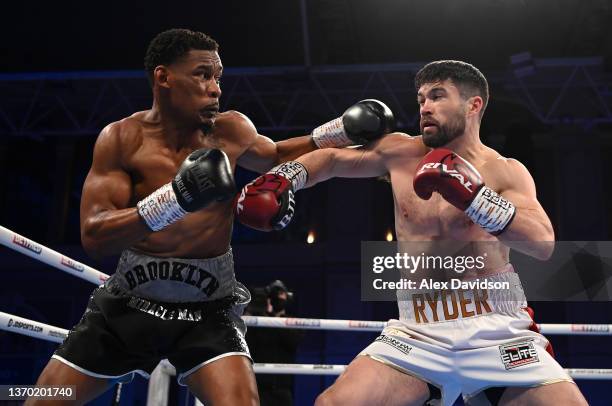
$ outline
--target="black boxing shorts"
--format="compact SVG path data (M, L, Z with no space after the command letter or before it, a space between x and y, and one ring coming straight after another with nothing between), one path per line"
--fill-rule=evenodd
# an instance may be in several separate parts
M241 317L243 310L250 300L250 295L247 289L237 282L234 294L225 298L210 301L177 303L155 301L130 295L110 286L102 286L94 290L82 319L71 331L52 357L89 376L121 382L130 382L136 372L147 378L161 360L167 358L176 369L179 384L183 385L186 377L201 367L226 356L241 355L251 359L245 339L246 326Z

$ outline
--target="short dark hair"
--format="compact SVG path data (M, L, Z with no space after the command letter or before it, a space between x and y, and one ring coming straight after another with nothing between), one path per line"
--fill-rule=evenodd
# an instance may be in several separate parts
M477 95L483 99L483 107L480 113L481 118L489 101L489 90L488 83L484 75L474 66L466 62L451 60L441 60L429 63L417 72L415 79L415 87L417 91L424 84L447 80L449 79L456 85L464 99Z
M145 55L144 62L146 71L151 78L155 69L158 65L169 65L181 58L193 49L209 51L218 51L218 43L206 34L185 29L171 29L162 32L155 36L149 45Z

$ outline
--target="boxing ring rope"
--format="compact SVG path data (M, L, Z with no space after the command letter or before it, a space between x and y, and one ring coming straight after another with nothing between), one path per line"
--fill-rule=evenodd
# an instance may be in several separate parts
M248 327L285 328L315 330L349 331L380 332L388 323L381 321L347 320L321 319L293 318L268 317L253 316L242 316ZM538 324L542 334L551 335L612 335L612 324Z
M10 249L14 250L39 261L75 276L95 284L103 283L109 276L97 270L63 255L45 246L18 234L0 225L0 243Z
M0 225L0 244L72 275L95 284L102 284L109 276L89 266L67 257L62 254L12 231ZM242 316L248 327L286 328L340 331L350 331L379 332L386 326L386 322L378 321L297 318L285 318L254 316ZM538 324L542 334L553 335L612 335L612 324Z
M0 244L56 268L97 285L102 283L110 276L16 233L0 225ZM243 316L245 323L251 327L302 329L312 330L345 331L379 332L386 326L386 322L379 321L266 317L256 316ZM67 330L0 311L0 330L7 331L61 344L68 334ZM317 364L280 364L254 363L254 371L258 374L331 375L340 375L345 369L347 365ZM169 377L176 374L174 368L167 360L163 360L152 373L149 384L147 405L166 405L168 399ZM539 324L542 334L555 335L612 335L612 324ZM580 369L570 368L566 370L573 379L612 380L612 369Z
M3 330L36 338L57 343L61 343L68 333L68 330L28 319L4 312L0 312L0 330ZM338 375L342 373L347 365L317 364L286 364L254 363L254 369L256 373L265 374L284 374L307 375ZM570 368L565 370L575 379L612 380L612 369L574 369ZM166 373L171 375L175 374L174 368L166 359L160 363L161 369Z

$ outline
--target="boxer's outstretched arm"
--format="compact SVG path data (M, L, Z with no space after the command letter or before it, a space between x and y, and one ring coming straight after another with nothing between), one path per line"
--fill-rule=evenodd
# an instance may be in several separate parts
M237 219L247 226L264 231L278 230L288 226L294 213L295 200L293 196L296 191L333 177L346 177L351 178L380 176L388 173L390 168L407 159L418 157L419 143L402 133L393 133L358 148L346 148L342 149L328 148L317 150L301 156L296 160L283 163L243 187L236 200L235 210Z
M269 138L262 135L256 134L254 138L253 142L238 160L238 164L243 167L261 173L265 173L273 167L279 164L296 158L302 155L310 152L316 150L316 146L313 141L311 136L300 136L277 142L276 143Z
M245 115L236 111L227 111L229 119L221 123L225 128L225 133L235 141L240 147L242 151L237 160L237 164L242 167L262 174L280 163L290 160L316 149L316 146L312 140L312 136L303 136L291 138L283 141L275 142L265 136L258 134L257 129L249 118Z
M550 220L537 198L535 184L530 173L519 161L512 159L498 159L496 165L499 165L499 173L502 178L500 194L515 205L516 211L515 217L503 233L499 235L498 239L507 245L524 253L545 261L551 256L554 249L554 231Z
M336 177L355 178L372 177L381 176L387 173L385 163L381 153L375 146L364 146L366 147L338 149L328 149L318 150L299 157L296 161L302 163L308 172L308 179L305 185L306 188L313 186L320 182Z
M254 125L247 117L234 111L234 122L241 131L232 131L236 133L241 132L246 135L242 138L251 140L238 160L240 166L262 173L266 172L279 164L292 160L302 155L317 149L340 148L350 145L362 145L379 138L388 133L395 127L395 120L391 111L384 103L371 99L360 101L347 109L342 116L337 118L314 129L310 135L293 138L275 143L268 138L257 134Z
M324 149L315 151L299 157L296 161L304 165L309 174L305 187L311 187L318 183L334 177L357 178L363 178L381 176L387 174L394 159L405 159L416 154L413 141L408 135L400 133L392 133L363 147L338 149Z
M83 187L80 212L81 238L84 249L94 258L98 258L119 252L141 240L151 232L139 215L135 207L128 208L131 197L131 180L128 174L121 166L121 149L119 129L114 124L103 129L97 140L94 148L92 165Z

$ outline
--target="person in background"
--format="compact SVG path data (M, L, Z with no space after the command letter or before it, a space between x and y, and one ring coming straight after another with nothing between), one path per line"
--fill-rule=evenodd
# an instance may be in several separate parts
M254 361L264 363L294 363L297 347L302 337L301 331L288 329L250 328L247 333L246 338ZM276 280L263 288L252 288L253 299L245 313L254 316L288 317L287 309L293 302L293 294L282 281ZM293 375L284 375L260 374L256 376L260 399L261 406L289 406L293 404Z

